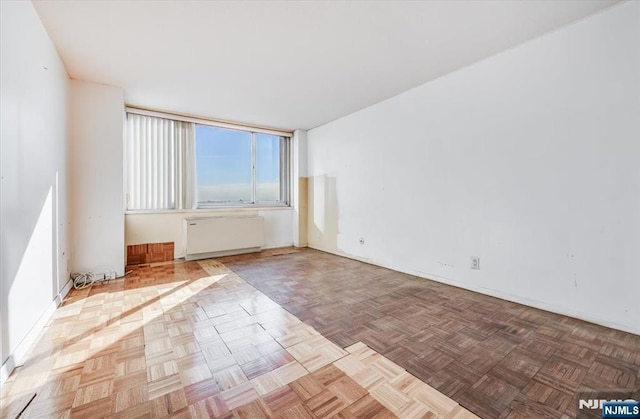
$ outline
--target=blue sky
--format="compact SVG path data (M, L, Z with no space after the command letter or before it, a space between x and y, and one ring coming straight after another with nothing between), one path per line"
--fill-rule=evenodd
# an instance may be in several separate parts
M251 182L251 132L231 130L201 125L196 125L196 160L197 180L200 185L238 184ZM257 147L257 167L258 183L265 183L278 182L279 176L279 136L258 134Z

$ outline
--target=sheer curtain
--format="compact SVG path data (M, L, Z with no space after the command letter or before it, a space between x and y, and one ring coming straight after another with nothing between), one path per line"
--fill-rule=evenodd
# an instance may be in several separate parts
M127 210L137 210L187 209L194 208L197 201L195 194L195 144L193 123L128 113L127 120L126 153L128 195L127 196Z

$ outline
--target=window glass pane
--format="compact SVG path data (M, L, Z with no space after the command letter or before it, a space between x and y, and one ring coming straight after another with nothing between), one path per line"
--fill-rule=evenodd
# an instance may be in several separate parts
M257 148L256 152L257 166L256 201L280 201L280 137L275 135L257 134Z
M252 170L251 133L243 131L233 130L201 125L196 125L196 168L198 203L240 202L251 202L252 196Z

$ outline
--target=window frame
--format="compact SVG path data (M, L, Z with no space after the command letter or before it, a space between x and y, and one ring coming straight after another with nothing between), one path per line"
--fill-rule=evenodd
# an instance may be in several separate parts
M197 200L197 205L196 209L212 209L224 207L226 208L233 207L291 207L291 198L290 194L291 186L291 155L290 138L281 135L277 135L280 139L280 179L279 186L281 201L257 201L257 187L258 183L257 174L257 148L258 134L266 134L260 132L245 130L251 132L251 202L234 201L206 202ZM197 169L197 164L194 160L194 169ZM219 127L214 125L206 124L198 124L203 125ZM197 190L198 184L196 179L195 189ZM266 135L276 135L270 133ZM193 141L197 141L196 137Z
M196 206L192 208L152 209L129 209L125 207L125 213L191 212L208 211L219 209L264 209L292 208L292 197L291 193L293 180L292 143L293 132L280 129L255 125L251 125L222 120L191 115L152 110L128 105L125 108L125 115L130 113L185 122L194 123L194 151L195 149L195 125L201 125L250 132L252 136L252 202L245 203L240 201L218 202L207 203L197 200L197 190L198 184L195 176L193 188L196 194ZM280 195L283 201L256 201L257 178L256 147L258 134L264 134L277 136L281 138L280 163ZM196 171L196 157L194 153L191 171ZM127 176L127 157L125 152L125 176ZM128 201L130 192L127 188L125 195Z

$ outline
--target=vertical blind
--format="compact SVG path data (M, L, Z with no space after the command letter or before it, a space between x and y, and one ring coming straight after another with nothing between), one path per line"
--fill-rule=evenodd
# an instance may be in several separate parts
M127 118L127 132L126 151L128 194L127 199L127 210L140 210L187 209L194 208L197 200L195 196L195 144L193 123L128 113Z

